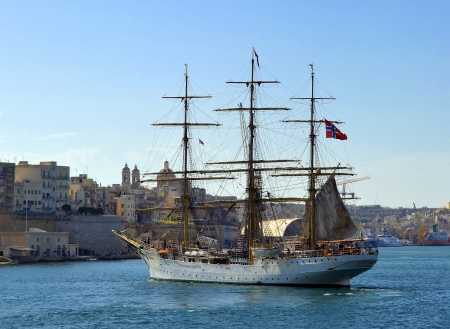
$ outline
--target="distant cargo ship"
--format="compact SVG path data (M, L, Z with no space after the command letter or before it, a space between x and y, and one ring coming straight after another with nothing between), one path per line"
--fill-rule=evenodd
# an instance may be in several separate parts
M449 235L446 231L440 231L439 228L439 224L434 224L433 227L432 232L430 232L426 231L424 236L423 243L424 246L450 246Z
M404 245L394 236L389 234L384 234L382 235L378 235L377 237L378 247L400 247Z

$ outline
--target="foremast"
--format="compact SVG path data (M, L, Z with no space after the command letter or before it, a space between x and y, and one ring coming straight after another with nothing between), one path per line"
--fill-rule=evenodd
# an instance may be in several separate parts
M183 123L165 123L153 124L153 126L183 126L183 137L182 142L183 152L182 177L181 179L183 187L183 193L181 197L182 209L182 218L184 233L182 247L183 250L189 247L189 210L192 208L191 203L191 199L189 191L190 185L190 181L194 180L188 175L195 172L189 170L188 164L190 143L189 142L189 133L190 127L201 127L220 126L220 124L214 123L192 123L188 121L189 107L189 100L204 98L211 98L211 96L201 96L189 95L189 89L188 91L189 82L188 67L185 63L185 92L183 96L164 96L165 99L181 99L184 103L184 118ZM150 208L145 210L152 210L156 209L161 210L177 210L178 207L168 207L164 208ZM218 179L220 178L200 178L203 179ZM156 181L154 180L142 180L145 181ZM220 179L225 179L229 178L221 177ZM180 180L175 178L170 180Z

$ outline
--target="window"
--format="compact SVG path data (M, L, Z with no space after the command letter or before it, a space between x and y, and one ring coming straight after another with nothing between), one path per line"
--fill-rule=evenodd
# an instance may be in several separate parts
M35 191L31 190L31 194L35 194L33 192Z
M124 208L124 204L121 204L121 208Z
M51 239L47 238L47 242L49 242L49 240Z
M121 216L124 216L124 212L121 212Z
M28 194L30 194L30 190L28 190Z
M24 199L23 204L26 205L26 201Z

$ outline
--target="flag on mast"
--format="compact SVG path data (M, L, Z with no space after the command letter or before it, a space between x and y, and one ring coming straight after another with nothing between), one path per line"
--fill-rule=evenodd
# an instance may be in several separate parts
M346 134L342 133L334 124L329 121L325 119L326 131L326 138L332 138L342 140L347 140L347 138Z
M256 57L258 67L260 68L259 59L259 57L254 49L253 48L254 52L254 53Z
M204 146L204 142L200 139L199 140L199 145L200 143L203 147Z

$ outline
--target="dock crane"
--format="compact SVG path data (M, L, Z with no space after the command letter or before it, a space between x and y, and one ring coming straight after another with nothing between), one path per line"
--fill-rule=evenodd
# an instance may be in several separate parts
M418 211L416 207L414 201L413 203L414 209L418 227L418 242L423 245L424 234L426 230L425 226L418 213Z
M363 176L365 177L361 177L348 180L337 182L336 181L336 185L343 185L342 188L341 194L343 197L347 194L350 194L353 199L354 197L354 193L346 193L345 189L346 185L347 184L348 184L364 180L369 179L370 179L370 176Z

